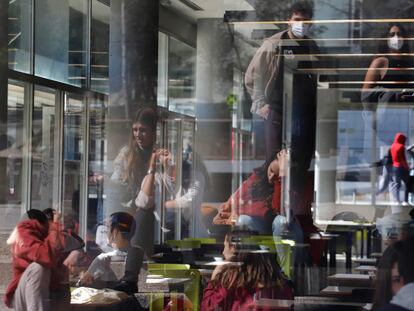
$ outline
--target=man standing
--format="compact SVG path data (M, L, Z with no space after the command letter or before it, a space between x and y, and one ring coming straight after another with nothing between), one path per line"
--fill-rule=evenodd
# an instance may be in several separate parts
M405 185L405 193L403 205L408 205L409 182L409 167L405 155L406 147L405 149L406 137L403 133L396 133L393 144L391 146L390 151L392 159L392 181L390 185L390 191L394 200L400 204L400 195L401 181L403 181Z
M288 29L278 33L266 39L253 58L246 72L245 79L246 87L252 98L252 104L251 111L264 119L266 157L267 161L284 148L282 140L283 123L288 120L283 120L284 102L284 74L287 66L293 70L292 105L292 116L290 129L290 177L289 192L293 195L290 204L294 216L299 215L309 217L312 200L313 178L309 168L315 148L316 112L316 76L309 71L313 66L312 61L319 52L315 42L307 37L313 13L312 5L304 0L292 4L288 18ZM310 191L311 195L303 195Z

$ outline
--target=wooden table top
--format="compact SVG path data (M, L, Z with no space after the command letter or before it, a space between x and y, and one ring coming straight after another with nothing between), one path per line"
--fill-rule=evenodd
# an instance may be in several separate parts
M249 306L249 310L256 310L264 308L268 310L273 308L279 310L291 310L292 307L294 303L294 300L271 299L270 299L263 298L256 300Z

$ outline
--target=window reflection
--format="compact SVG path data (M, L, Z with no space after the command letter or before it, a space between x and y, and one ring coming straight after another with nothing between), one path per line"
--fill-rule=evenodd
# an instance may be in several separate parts
M55 91L37 87L34 93L34 100L32 124L32 140L31 144L32 154L32 187L31 192L32 208L34 208L42 210L46 208L54 208L54 205L58 203L57 199L58 187L59 183L58 180L59 176L55 166L58 155L55 148L57 142L56 119L57 118L55 102Z
M9 68L12 69L28 73L30 70L30 49L30 40L31 34L30 17L32 5L30 0L17 0L15 1L9 1L9 5L8 46L8 50Z
M169 38L168 71L168 85L169 107L170 110L192 116L196 115L195 114L195 49L188 45L172 37Z

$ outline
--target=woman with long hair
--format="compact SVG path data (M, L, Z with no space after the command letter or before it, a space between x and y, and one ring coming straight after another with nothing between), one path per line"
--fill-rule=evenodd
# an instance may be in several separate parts
M136 292L138 275L145 257L150 257L153 251L156 215L156 208L160 199L160 187L165 185L166 193L174 193L171 174L173 173L172 156L168 150L155 148L156 139L157 117L156 111L151 108L145 107L138 111L132 123L128 145L122 148L114 161L114 170L110 180L109 190L107 194L105 211L106 215L121 211L127 211L134 216L136 227L135 233L131 239L131 246L128 250L124 275L116 289L130 293ZM163 165L163 174L158 172L157 165Z
M375 286L375 290L373 300L373 304L371 310L375 311L379 309L390 302L393 296L397 291L394 285L393 274L398 274L398 268L397 263L400 257L402 241L398 241L388 246L384 252L379 262L377 269Z
M361 99L364 106L364 110L372 111L376 126L376 137L379 141L380 147L386 147L390 146L396 133L390 133L384 130L389 126L390 107L398 103L409 102L414 102L414 90L409 90L413 79L412 70L413 64L407 39L407 33L403 25L398 23L391 23L382 37L378 49L378 53L372 61L366 74L362 88ZM406 182L408 175L408 168L404 167L400 169L400 163L396 162L396 157L392 154L392 166L384 165L383 170L382 179L387 182L381 184L381 190L384 190L389 183L389 188L393 195L393 200L399 202L399 198L395 193L397 192L402 179ZM368 127L373 124L371 117L366 120ZM395 165L399 167L398 169L394 169ZM407 200L408 190L405 199ZM403 130L402 128L395 132Z
M228 263L217 267L212 274L211 280L204 291L201 309L204 311L215 310L243 311L248 309L255 299L264 298L293 300L293 291L290 283L282 272L277 260L276 254L266 251L256 250L252 250L250 246L243 243L243 239L248 237L244 231L232 231L226 235L224 243L223 257Z
M389 104L401 102L413 101L412 91L405 90L410 88L410 83L413 79L411 72L413 64L411 59L409 45L406 39L407 33L403 25L398 23L391 23L382 37L378 49L378 53L372 61L367 71L362 88L361 99L365 109L376 112L377 128L379 130L389 122L387 119L387 109ZM388 146L390 142L384 137L378 137ZM392 139L392 137L388 137L388 140Z

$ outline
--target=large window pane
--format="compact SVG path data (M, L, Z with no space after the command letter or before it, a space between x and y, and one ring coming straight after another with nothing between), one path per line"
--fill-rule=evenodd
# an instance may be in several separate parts
M59 118L56 114L55 97L55 91L38 87L34 91L34 102L32 124L32 140L31 144L32 152L32 185L31 194L32 208L38 209L42 210L46 208L56 208L58 188L59 183L58 180L59 176L55 166L55 162L58 156L55 151L55 141L57 133L56 124L56 118Z
M62 1L38 0L35 6L35 74L47 78L79 86L86 86L86 24L86 20L87 2L82 0L68 0Z
M188 45L170 36L169 45L168 70L169 109L172 111L179 112L188 115L194 116L195 114L195 49Z
M79 228L81 213L80 207L82 206L81 194L83 194L82 186L85 179L82 162L84 155L84 151L85 103L83 97L70 94L66 94L64 114L63 152L63 192L62 196L63 204L65 227L70 228L76 232Z
M1 187L2 199L2 208L0 208L0 230L8 233L19 218L22 211L25 191L24 187L26 183L22 180L23 176L24 140L23 142L24 132L23 120L24 108L24 88L22 84L14 81L9 81L8 88L8 101L7 105L6 116L1 119L7 123L2 125L6 130L1 140L0 161L0 167L2 176L4 176L3 183Z
M169 40L167 35L159 31L158 46L158 75L157 96L157 100L158 106L164 107L168 107L168 44Z
M31 19L31 0L17 0L15 1L9 1L9 20L8 29L9 33L8 42L8 48L9 68L19 71L28 72L30 71L30 35L31 27L30 23Z
M99 98L91 98L89 106L89 153L88 192L88 228L91 238L95 236L94 228L95 228L97 224L104 224L104 218L103 201L106 197L103 192L103 188L106 160L106 140L105 133L106 125L105 121L107 105L107 101Z
M103 1L93 0L92 3L91 38L91 88L97 92L108 93L109 59L109 41L110 7L106 5Z

